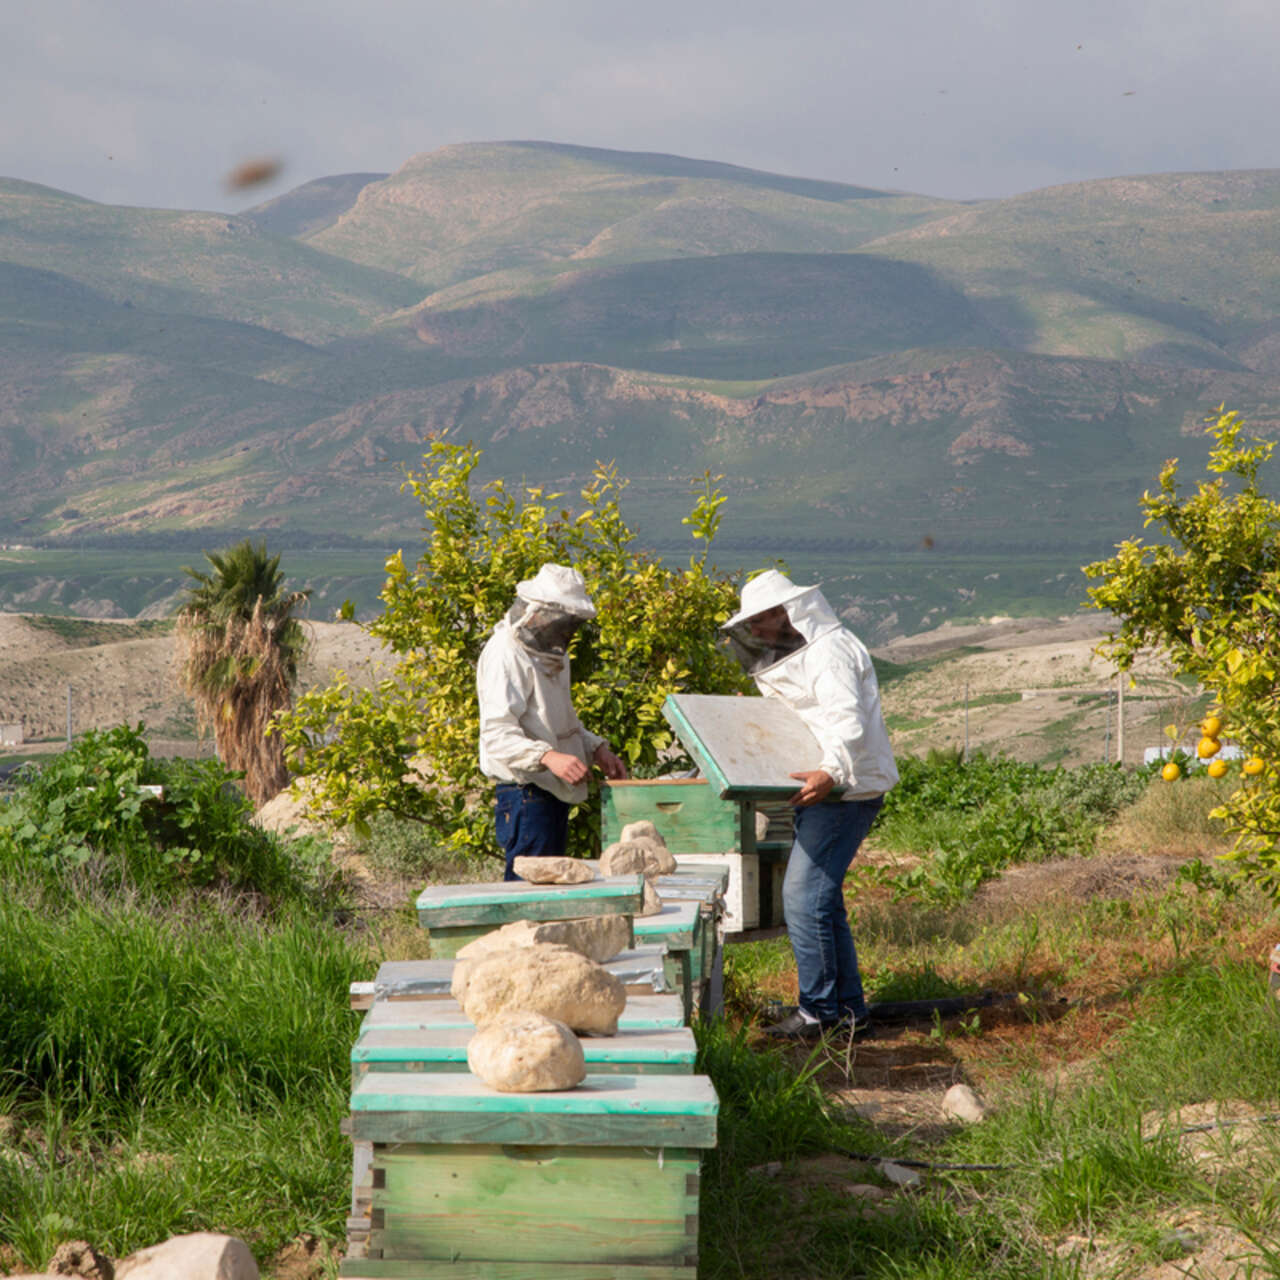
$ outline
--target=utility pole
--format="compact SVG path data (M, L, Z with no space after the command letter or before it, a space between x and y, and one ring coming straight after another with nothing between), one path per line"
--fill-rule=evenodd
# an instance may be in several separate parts
M969 752L969 683L966 679L964 689L964 745L962 762L967 764Z
M72 686L68 684L66 692L67 693L66 710L66 743L68 748L72 745Z
M1123 766L1124 760L1124 693L1125 677L1123 672L1117 672L1117 762Z

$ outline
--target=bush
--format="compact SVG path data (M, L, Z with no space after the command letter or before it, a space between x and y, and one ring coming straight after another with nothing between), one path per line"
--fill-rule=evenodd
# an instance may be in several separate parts
M0 809L0 871L40 876L51 889L67 884L68 873L83 870L109 890L126 887L170 893L185 886L255 892L276 900L331 888L327 846L311 838L290 844L251 823L252 809L236 784L236 776L213 760L152 759L140 726L90 732L38 771Z
M1126 773L1117 765L1094 764L1071 770L1038 766L976 753L967 763L954 753L931 753L927 761L907 756L898 761L901 780L888 794L876 828L878 844L901 851L930 851L924 863L895 877L895 890L938 902L955 901L970 894L982 883L1015 862L1092 852L1101 827L1146 787L1146 774Z

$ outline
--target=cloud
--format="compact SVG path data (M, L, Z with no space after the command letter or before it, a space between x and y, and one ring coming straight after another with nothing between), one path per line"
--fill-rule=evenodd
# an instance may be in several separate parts
M228 207L222 176L248 156L281 155L286 165L280 182L253 199L327 173L396 168L411 155L458 141L532 137L624 149L660 150L816 177L972 199L1120 172L1268 166L1276 162L1265 130L1250 125L1275 117L1278 91L1269 58L1280 37L1280 8L1258 0L1225 0L1210 8L1169 0L1087 0L1072 6L1029 5L1023 0L921 0L902 6L855 6L839 0L783 5L724 0L620 6L585 0L366 1L356 6L323 0L226 0L214 7L183 0L43 0L0 49L0 74L11 102L0 116L0 149L5 173L108 201L180 207Z

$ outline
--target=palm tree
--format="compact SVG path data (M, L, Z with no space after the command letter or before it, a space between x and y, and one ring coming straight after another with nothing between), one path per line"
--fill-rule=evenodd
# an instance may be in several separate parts
M177 612L182 686L193 699L201 726L212 725L219 758L231 769L244 772L246 795L259 806L285 787L289 779L280 737L266 733L275 712L290 708L292 690L306 646L306 636L293 611L309 597L309 591L286 592L278 555L269 558L264 542L255 547L248 539L221 553L204 553L213 570L207 573L185 565L182 570L194 580Z

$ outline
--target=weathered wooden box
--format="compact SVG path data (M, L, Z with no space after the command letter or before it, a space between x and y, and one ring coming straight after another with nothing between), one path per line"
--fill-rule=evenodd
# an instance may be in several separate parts
M677 1280L695 1280L700 1152L715 1145L718 1102L707 1077L671 1075L597 1075L572 1091L535 1094L497 1094L468 1074L369 1073L351 1093L353 1138L373 1144L371 1210L364 1257L344 1260L340 1274L351 1277L449 1277L455 1280Z
M759 927L761 906L760 893L760 861L758 853L682 853L676 857L678 874L673 879L715 871L721 873L725 881L723 927L725 934L739 933Z
M449 959L418 961L387 961L380 966L373 981L352 983L349 992L351 1008L366 1011L378 1000L398 1001L450 999L454 961ZM666 975L666 948L660 944L626 950L605 963L603 967L622 982L628 995L658 994L671 990Z
M364 1017L360 1030L392 1030L474 1028L457 1002L451 999L377 1001ZM684 1001L680 994L629 996L618 1022L619 1029L652 1031L680 1028L686 1024Z
M538 921L559 920L607 914L634 914L640 911L643 900L643 877L639 875L610 877L572 885L538 885L522 881L428 886L415 901L419 924L429 931L429 942L433 957L448 958L469 942L503 925L520 920Z
M351 1052L353 1087L368 1072L424 1071L467 1072L466 1046L475 1032L469 1028L436 1029L387 1030L367 1029L360 1034ZM692 1031L684 1027L659 1030L618 1029L618 1035L605 1037L585 1036L580 1039L588 1074L692 1074L697 1050Z
M602 839L605 846L617 840L624 824L643 819L653 821L683 872L696 870L690 858L698 859L697 874L703 874L720 859L728 877L724 893L728 908L723 932L730 934L782 924L773 888L792 845L792 810L773 794L721 798L706 779L676 780L609 781L603 786Z

